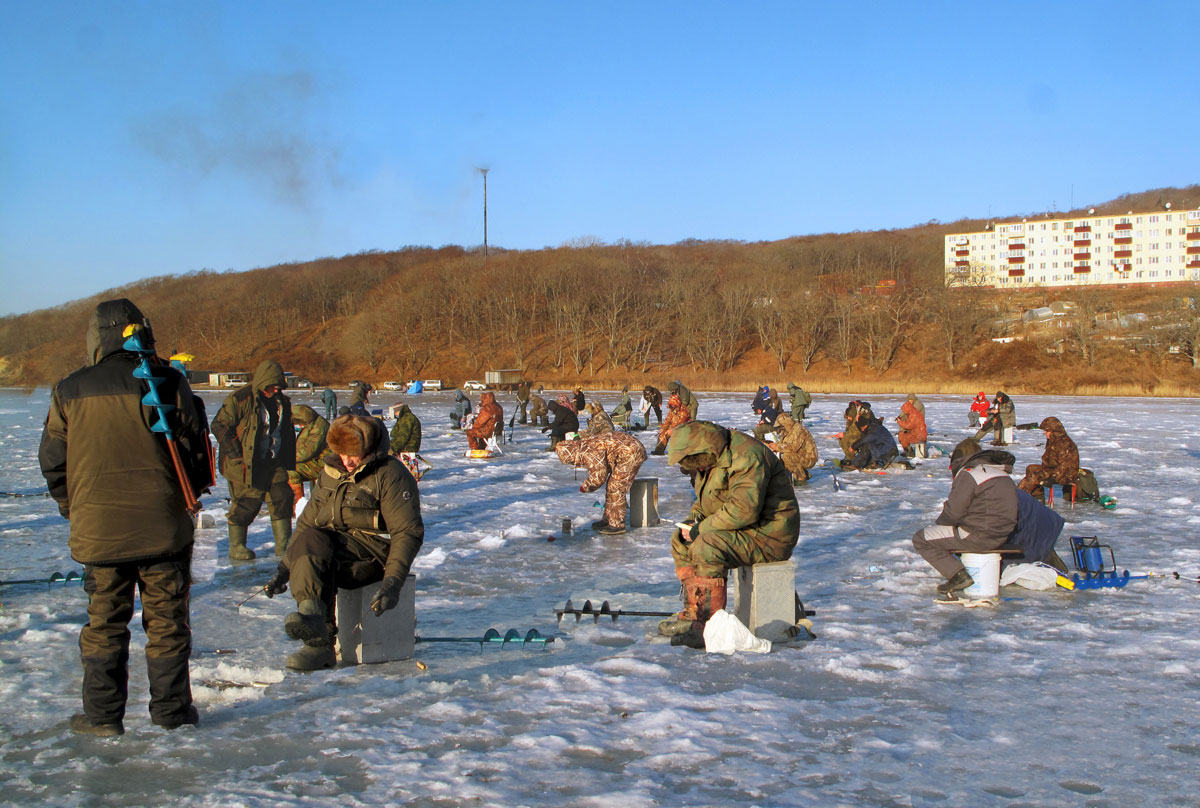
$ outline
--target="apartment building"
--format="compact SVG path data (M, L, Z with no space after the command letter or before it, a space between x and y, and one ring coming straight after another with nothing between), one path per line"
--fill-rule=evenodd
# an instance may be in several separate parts
M947 286L975 283L1000 288L1020 289L1035 286L1060 286L1200 282L1200 210L1176 211L1165 209L1119 216L1109 214L1051 218L1024 219L1018 222L996 222L983 231L945 236L945 277Z

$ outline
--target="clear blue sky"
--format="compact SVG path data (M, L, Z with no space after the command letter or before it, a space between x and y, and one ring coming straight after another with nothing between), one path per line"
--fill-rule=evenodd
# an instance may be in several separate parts
M1196 69L1200 3L1112 3L354 2L4 2L0 12L0 314L52 306L147 276L254 267L412 244L473 246L482 243L482 167L488 167L489 244L534 249L587 237L668 243L685 238L767 240L802 234L909 226L926 220L1024 213L1104 201L1124 193L1200 181L1196 132L1200 98Z

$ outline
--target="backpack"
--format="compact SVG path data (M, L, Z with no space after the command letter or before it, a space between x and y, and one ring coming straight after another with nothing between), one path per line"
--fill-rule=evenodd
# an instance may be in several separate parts
M1084 468L1080 468L1076 478L1076 497L1077 501L1099 501L1101 497L1099 492L1098 483L1092 471Z

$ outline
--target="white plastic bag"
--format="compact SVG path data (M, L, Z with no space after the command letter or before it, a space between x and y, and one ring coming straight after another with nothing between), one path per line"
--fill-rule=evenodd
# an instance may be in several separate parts
M705 648L707 652L730 655L737 651L746 651L756 653L769 653L772 646L770 641L755 637L745 625L730 611L720 610L713 614L704 627Z
M1058 575L1058 571L1047 565L1040 563L1015 563L1007 565L1003 570L1000 579L1000 585L1004 586L1015 584L1033 590L1047 590L1055 587Z

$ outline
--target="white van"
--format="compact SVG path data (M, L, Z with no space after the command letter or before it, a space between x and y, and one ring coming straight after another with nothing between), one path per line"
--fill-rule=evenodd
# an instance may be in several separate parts
M423 389L430 391L441 390L443 387L441 379L426 379L422 381Z

